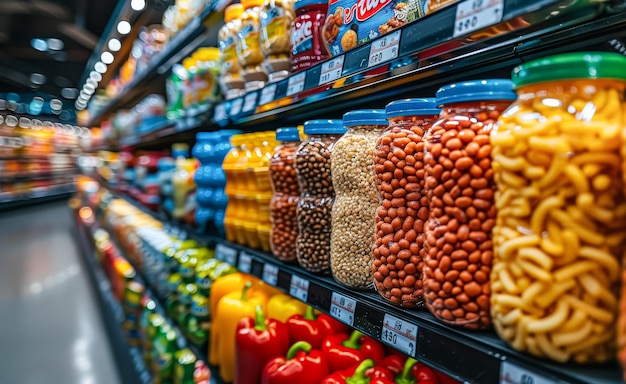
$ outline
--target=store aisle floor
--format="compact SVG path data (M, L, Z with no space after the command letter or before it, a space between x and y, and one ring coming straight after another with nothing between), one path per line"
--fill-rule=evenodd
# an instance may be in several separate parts
M0 214L0 357L0 383L9 384L52 383L75 384L116 384L120 382L103 323L100 316L95 295L79 255L79 249L73 236L74 226L66 200L30 207Z

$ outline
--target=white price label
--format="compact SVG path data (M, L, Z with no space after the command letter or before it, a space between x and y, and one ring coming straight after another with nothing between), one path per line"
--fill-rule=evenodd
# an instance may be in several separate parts
M278 281L278 275L279 269L277 266L270 264L265 264L263 269L262 280L266 282L271 285L276 286Z
M381 340L402 352L410 356L414 356L416 351L417 337L418 328L417 325L401 320L388 314L385 314L383 324L382 336Z
M222 103L215 105L214 115L213 120L217 123L228 120L228 116L226 112L225 105Z
M236 265L237 254L237 250L229 247L223 244L217 244L215 252L215 257L219 260L223 261L232 265Z
M301 301L306 303L308 297L309 281L296 275L292 275L290 286L289 294L293 297Z
M230 116L236 116L240 114L243 104L243 98L238 98L234 100L233 100L231 105L230 112Z
M399 30L394 32L387 34L373 42L370 49L370 53L368 65L368 68L388 61L398 57L399 51L399 43L401 35L401 30Z
M331 299L330 315L340 321L350 326L353 326L354 322L356 304L356 300L346 297L333 291Z
M261 91L260 99L258 104L259 106L267 104L273 101L275 96L275 93L277 88L277 84L272 84L265 86Z
M499 384L551 384L555 382L547 378L534 372L533 372L507 361L503 361L501 364Z
M247 254L246 252L242 252L239 257L238 266L238 270L245 273L250 273L251 271L252 258L251 255Z
M453 37L455 37L499 23L503 17L504 0L465 0L457 5L456 17Z
M321 72L320 76L319 85L322 85L336 80L340 78L342 74L345 55L342 55L331 60L324 62L321 67Z
M256 108L256 104L257 92L253 92L247 94L244 99L242 112L248 112L253 110Z
M287 91L286 95L289 96L302 92L304 89L305 82L306 72L303 72L298 74L294 75L289 78L288 83Z

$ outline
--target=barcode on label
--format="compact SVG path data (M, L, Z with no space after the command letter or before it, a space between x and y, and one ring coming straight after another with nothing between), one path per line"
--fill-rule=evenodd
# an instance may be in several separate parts
M382 334L381 340L402 352L410 356L414 356L416 351L417 337L418 328L417 325L401 320L389 314L384 315Z
M305 82L306 72L303 72L298 74L294 75L289 78L288 83L287 91L286 95L289 96L302 92L304 89Z
M401 35L401 31L399 30L388 34L374 41L371 46L369 59L368 68L388 61L398 57L399 51L399 44Z
M295 298L301 301L306 303L308 297L309 281L305 279L295 275L293 275L291 279L290 288L290 295Z
M342 55L326 62L322 64L320 77L319 84L320 85L334 81L340 78L342 74L344 61L344 56Z
M236 265L237 253L238 251L223 244L217 244L215 252L215 257L219 260L223 261L232 265Z
M336 319L352 327L354 323L354 318L356 306L356 300L347 297L338 293L333 292L331 298L330 315Z
M457 4L456 18L453 36L455 37L469 33L498 23L503 19L504 0L466 0Z
M239 257L238 266L238 270L245 273L250 273L251 271L252 257L248 254L246 252L242 252Z
M262 280L271 285L276 286L278 281L278 273L279 269L277 266L270 264L265 264L263 268Z
M271 84L266 86L261 90L261 92L260 99L258 104L259 106L267 104L273 101L274 99L277 86L276 84Z

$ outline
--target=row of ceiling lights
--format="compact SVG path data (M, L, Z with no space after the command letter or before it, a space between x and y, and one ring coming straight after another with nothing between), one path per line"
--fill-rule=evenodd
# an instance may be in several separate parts
M115 59L113 52L118 52L121 48L121 43L119 39L115 38L111 38L107 43L108 51L104 51L101 55L100 59L94 66L94 70L91 71L89 76L80 92L75 104L76 110L84 110L93 95L94 95L100 81L102 81L102 76L107 70L109 65L113 63ZM122 36L129 34L132 28L131 24L126 20L120 20L117 25L117 32ZM142 11L146 5L146 0L131 0L131 8L135 11Z

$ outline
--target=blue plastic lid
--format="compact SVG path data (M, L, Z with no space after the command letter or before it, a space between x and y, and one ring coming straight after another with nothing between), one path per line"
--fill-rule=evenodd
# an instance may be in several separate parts
M436 94L436 101L438 106L453 103L472 101L505 100L517 100L517 95L513 90L513 81L506 79L488 79L486 80L475 80L449 84L439 89Z
M217 136L215 132L200 132L196 134L196 141L200 142L201 141L209 141Z
M215 132L217 133L219 137L225 138L238 134L242 133L242 131L233 129L225 129L227 130L222 130Z
M348 129L344 128L342 120L311 120L304 123L304 133L308 135L309 134L344 134Z
M349 127L353 126L366 125L388 125L387 118L385 110L379 109L370 109L368 110L356 110L348 112L343 115L343 120L344 126Z
M440 110L437 106L436 98L414 98L412 99L404 99L391 102L386 106L385 111L388 119L389 118L408 116L435 115L439 115Z
M294 4L294 11L300 8L302 8L306 6L315 5L327 5L329 1L319 0L296 0Z
M281 141L300 141L300 136L297 127L284 127L286 128L281 128L277 129L276 134L276 140Z

